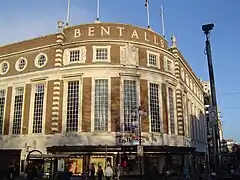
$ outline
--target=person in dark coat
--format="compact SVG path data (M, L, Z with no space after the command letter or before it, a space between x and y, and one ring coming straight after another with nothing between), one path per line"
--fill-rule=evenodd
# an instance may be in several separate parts
M101 166L99 164L97 174L98 180L103 180L103 178L104 174Z
M95 180L95 168L94 163L92 163L90 169L90 180Z

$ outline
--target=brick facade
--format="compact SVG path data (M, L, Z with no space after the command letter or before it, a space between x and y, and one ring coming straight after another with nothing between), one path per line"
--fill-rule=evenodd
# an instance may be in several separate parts
M94 24L95 29L95 33L92 37L87 35L88 29L91 25L82 25L75 27L65 28L63 32L52 35L18 43L11 45L0 47L0 62L7 61L10 65L9 71L5 74L0 75L1 83L11 82L7 89L7 93L4 123L4 135L8 135L10 122L12 97L12 85L16 83L19 79L25 83L25 89L24 108L22 122L22 134L29 134L30 115L32 89L31 78L43 78L47 85L46 108L45 123L45 134L50 135L62 132L63 117L65 110L63 99L65 87L64 80L65 75L76 77L76 74L82 73L81 78L80 96L81 102L81 132L91 132L93 114L92 113L92 104L94 100L92 97L93 90L92 85L93 78L108 77L111 81L111 97L109 97L111 104L110 110L111 116L111 132L119 132L120 122L124 118L121 112L120 102L123 88L121 84L120 73L136 74L140 80L140 105L147 111L149 111L149 90L148 83L155 81L159 84L161 100L159 105L161 110L161 114L164 134L169 134L169 116L167 84L166 80L170 82L174 81L173 88L176 94L175 100L176 104L177 134L183 137L184 133L184 124L182 97L182 86L191 90L191 98L201 105L201 99L197 95L193 93L185 78L181 78L180 68L184 66L184 72L187 73L201 93L203 88L197 78L180 53L176 48L172 48L168 49L166 40L152 31L128 25L120 25L125 27L125 34L121 36L115 31L111 31L111 35L105 35L100 35L101 26L115 28L121 24ZM86 49L86 58L84 63L74 63L64 64L64 52L70 48L83 47ZM110 55L111 62L93 62L93 46L98 46L111 45ZM139 53L135 56L131 55L127 49L128 54L127 59L125 64L121 62L122 55L119 48L130 44L134 46L134 51ZM159 53L159 67L153 67L148 65L147 49L155 53ZM35 67L35 58L40 53L44 53L48 56L46 65L40 68ZM27 67L23 71L19 72L14 68L17 60L22 57L27 58ZM143 120L142 129L144 133L150 133L150 115ZM173 66L174 72L170 72L165 69L164 57L167 57L173 61ZM81 28L87 30L82 32L82 36L74 39L74 28ZM133 39L131 33L135 29L138 34ZM130 62L138 56L138 62L134 64ZM21 78L16 79L17 75ZM148 36L146 40L146 32Z

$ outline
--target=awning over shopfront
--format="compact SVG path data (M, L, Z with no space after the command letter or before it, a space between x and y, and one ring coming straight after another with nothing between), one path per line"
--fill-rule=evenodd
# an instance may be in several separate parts
M71 156L68 154L30 154L29 157L29 159L40 159L55 158L68 158Z
M59 153L64 153L68 152L69 153L84 154L88 154L102 152L127 152L136 152L137 150L137 146L53 146L51 147L47 147L47 151L54 154ZM144 146L144 152L147 153L167 153L186 154L191 153L195 151L195 149L194 147L190 147L162 146Z

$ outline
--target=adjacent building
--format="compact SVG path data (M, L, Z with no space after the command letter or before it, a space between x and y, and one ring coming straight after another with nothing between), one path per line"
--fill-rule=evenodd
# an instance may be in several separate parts
M138 118L132 113L133 109L140 106L148 115L141 118L142 142L144 153L145 163L156 164L160 172L164 166L176 167L184 163L191 163L190 154L194 152L205 153L207 145L205 125L204 88L179 50L176 45L176 38L172 36L172 45L168 46L167 40L152 30L125 24L113 23L100 23L86 24L69 27L63 27L60 21L57 33L0 47L0 148L5 164L15 162L24 162L29 152L35 149L42 154L70 155L68 159L60 159L64 163L75 163L76 168L72 172L77 174L82 172L91 162L104 164L107 159L112 165L120 162L123 154L128 156L129 164L134 163L137 149L133 142L132 126ZM136 173L134 167L130 173ZM6 157L11 157L11 161Z

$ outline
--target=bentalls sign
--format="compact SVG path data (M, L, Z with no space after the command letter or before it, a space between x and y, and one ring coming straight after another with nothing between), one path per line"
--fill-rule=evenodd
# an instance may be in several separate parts
M110 24L101 23L99 24L95 24L81 25L72 29L71 30L70 34L73 34L74 40L87 40L91 39L92 40L100 38L101 39L121 40L134 41L151 44L162 48L166 48L166 44L167 44L166 40L154 32L150 30L132 26L130 25Z

